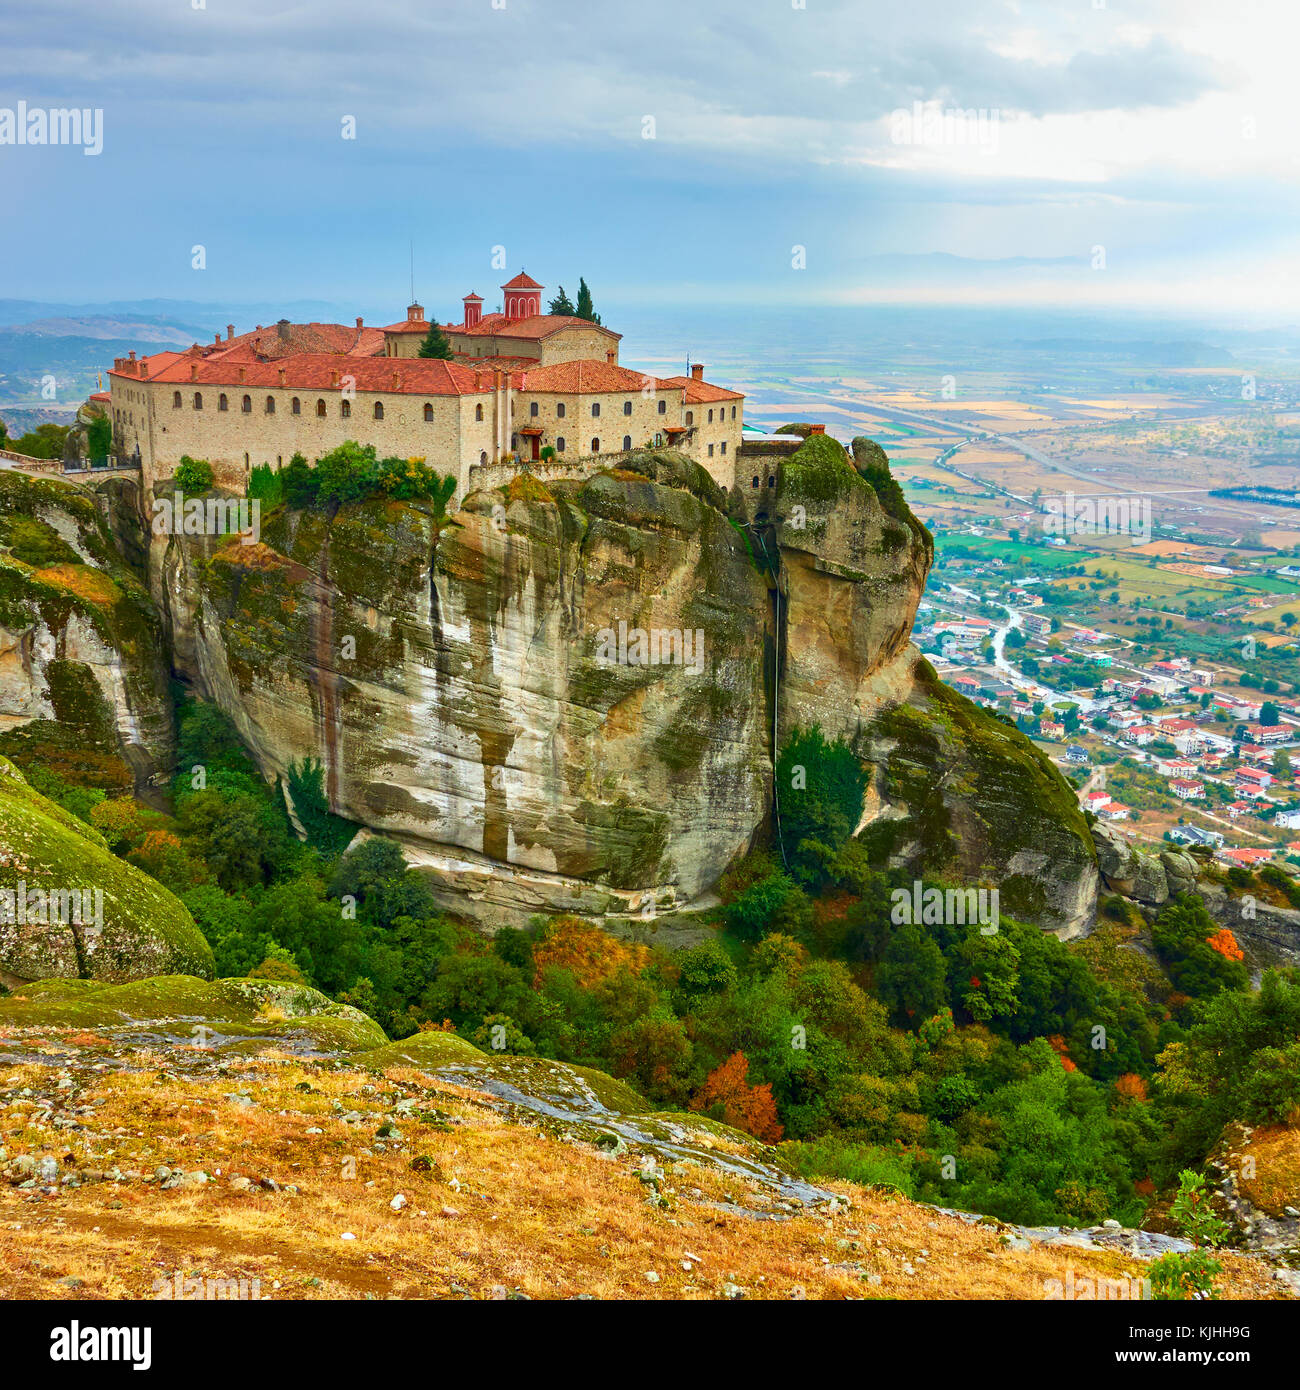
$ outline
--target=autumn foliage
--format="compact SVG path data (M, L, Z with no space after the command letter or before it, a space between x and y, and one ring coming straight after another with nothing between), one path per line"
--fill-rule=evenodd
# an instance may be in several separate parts
M1118 1078L1115 1084L1117 1094L1122 1097L1139 1101L1144 1101L1148 1098L1146 1086L1142 1077L1135 1073L1125 1073Z
M777 1143L783 1134L770 1084L751 1086L747 1083L748 1060L744 1053L737 1051L710 1074L700 1092L690 1101L690 1109L697 1111L720 1109L722 1120L732 1127L743 1130L768 1143Z
M1226 927L1221 929L1208 938L1206 944L1213 950L1228 959L1239 961L1244 960L1244 953L1238 944L1232 931Z
M649 961L650 953L646 946L622 941L577 917L561 916L552 920L532 950L537 972L535 982L539 986L546 967L555 966L569 971L580 985L589 988L625 968L637 975Z

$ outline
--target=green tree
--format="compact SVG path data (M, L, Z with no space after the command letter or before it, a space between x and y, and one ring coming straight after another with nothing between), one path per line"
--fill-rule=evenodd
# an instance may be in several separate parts
M559 286L559 293L550 302L548 308L549 314L573 317L577 312L573 303L568 296L563 286Z
M576 307L574 313L578 317L599 325L601 321L600 317L594 310L591 293L584 278L580 278L580 282Z
M183 454L173 474L173 485L184 494L197 494L206 492L213 487L214 475L210 464L205 460L197 460Z
M451 360L454 355L449 341L446 335L437 323L431 323L428 332L422 342L417 354L420 358L446 360Z
M876 992L896 1025L915 1029L947 1005L946 964L938 945L921 924L903 923L893 930L877 973Z

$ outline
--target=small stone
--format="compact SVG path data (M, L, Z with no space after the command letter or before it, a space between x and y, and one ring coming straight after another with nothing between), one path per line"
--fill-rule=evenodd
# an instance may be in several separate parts
M647 1271L644 1276L648 1282L652 1284L656 1284L660 1281L660 1277L656 1271Z
M351 1232L342 1232L339 1238L346 1241L354 1241L356 1238L355 1234Z
M399 1193L392 1198L389 1204L391 1209L395 1211L399 1211L407 1205L407 1200L403 1194Z
M251 1186L251 1180L244 1176L238 1176L231 1179L229 1185L232 1190L239 1191L247 1191Z
M462 1215L459 1210L449 1206L442 1206L440 1214L444 1217L453 1218Z
M323 1133L323 1129L317 1126L313 1126L306 1129L305 1133L308 1135L318 1135Z

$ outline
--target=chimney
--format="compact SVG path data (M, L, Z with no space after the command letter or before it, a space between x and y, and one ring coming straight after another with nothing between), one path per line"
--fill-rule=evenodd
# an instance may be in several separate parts
M363 316L357 316L355 321L357 330L361 330L363 326Z
M339 383L339 372L336 370L332 370L331 373L330 382L331 388L337 388Z
M232 340L234 335L234 324L228 324L226 329L227 337L227 341Z
M286 318L282 318L276 323L277 334L281 341L288 341L289 337L290 321Z
M810 427L810 433L813 435L825 435L825 424L812 424Z
M280 386L283 387L287 384L286 379L286 369L281 366L278 370L278 381Z
M219 346L221 343L221 336L219 332L214 334L214 346Z
M694 363L691 368L691 378L694 380L703 380L704 365L700 363Z
M134 363L136 359L136 354L135 350L129 350L129 361Z

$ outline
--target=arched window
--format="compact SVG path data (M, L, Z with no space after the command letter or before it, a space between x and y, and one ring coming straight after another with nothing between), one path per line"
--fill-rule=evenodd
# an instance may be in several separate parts
M195 392L193 395L193 410L202 410L203 406L203 398L201 392Z
M557 418L564 418L566 413L566 407L564 402L559 402L557 405Z
M434 419L434 411L431 403L425 403L423 410L423 418L426 423L432 423ZM478 407L479 413L479 418L481 418L481 406Z
M178 390L173 393L173 408L181 408L182 404L182 393Z
M350 418L351 414L351 402L344 398L340 403L340 414L342 418Z
M250 471L250 456L246 451L244 457L244 466L246 472Z
M480 451L480 465L486 465L488 461L488 457L486 451Z
M481 422L484 418L484 411L482 403L476 405L475 412L475 420ZM426 406L426 419L431 418L431 407Z
M293 415L301 415L301 402L299 397L292 397L291 406L291 411Z
M774 474L768 477L766 485L770 488L775 487L776 483L776 478Z
M713 423L714 413L713 409L709 409L707 419L709 423Z
M760 484L760 480L758 476L754 476L752 480L752 488L758 488Z
M600 452L600 441L598 437L593 437L591 441L591 454L597 454Z
M220 393L219 397L218 406L219 412L226 412L228 409L228 397L226 393Z
M246 394L242 397L241 410L244 413L251 413L252 407L250 395Z
M629 417L632 413L632 400L628 400L624 402L623 409L623 414Z
M693 412L687 411L685 418L685 422L687 426L692 426L694 422Z
M591 414L594 419L600 416L600 402L593 402L591 408Z
M557 453L564 453L566 448L566 439L562 436L558 436L555 445Z
M531 418L537 418L539 415L539 403L536 401L532 401L530 405L529 413Z
M665 399L660 399L658 402L658 413L665 414L666 412L667 403Z
M630 451L632 447L632 441L631 436L624 436L622 447L624 451Z
M276 412L276 405L275 398L271 395L267 395L265 402L265 413L272 414Z
M316 414L318 418L323 418L326 416L327 412L326 402L322 399L318 399L316 410Z
M734 420L737 418L737 407L732 405L731 410L731 419Z
M384 420L384 407L382 402L376 400L373 410L373 418L376 420Z

